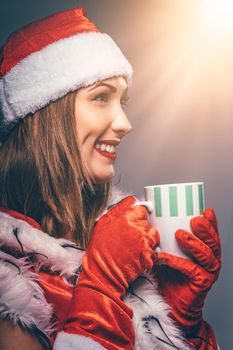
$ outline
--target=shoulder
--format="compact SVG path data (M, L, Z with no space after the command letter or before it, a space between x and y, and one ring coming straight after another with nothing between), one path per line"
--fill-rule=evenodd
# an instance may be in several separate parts
M83 251L78 250L75 245L66 240L54 238L32 226L27 222L0 211L0 226L1 224L0 236L0 317L8 320L14 325L21 325L28 331L35 330L48 338L51 333L51 325L54 314L54 307L52 298L48 299L40 285L40 275L39 271L43 270L47 272L49 276L54 274L65 278L68 280L76 273L81 264Z
M1 335L3 329L7 329L9 334L21 330L16 326L21 325L23 330L33 331L37 330L43 334L47 334L47 339L50 332L50 323L53 312L52 306L46 300L42 290L37 283L38 279L37 274L32 271L32 265L28 262L26 258L16 258L0 250L0 316L2 320L7 320L8 323L1 321Z

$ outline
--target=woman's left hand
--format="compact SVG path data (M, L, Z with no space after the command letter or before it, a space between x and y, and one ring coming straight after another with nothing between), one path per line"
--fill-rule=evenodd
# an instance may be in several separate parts
M158 253L158 261L166 263L164 265L160 265L156 272L161 290L165 300L171 308L171 315L185 333L187 337L205 338L206 342L215 342L210 335L212 329L203 321L202 314L202 310L205 298L208 292L218 277L221 265L221 248L217 225L217 221L213 209L206 209L202 216L195 217L190 222L192 233L182 230L176 232L176 239L181 248L190 256L192 260L185 259L165 252ZM213 349L216 347L202 347L200 349ZM206 334L202 327L208 328L208 334Z

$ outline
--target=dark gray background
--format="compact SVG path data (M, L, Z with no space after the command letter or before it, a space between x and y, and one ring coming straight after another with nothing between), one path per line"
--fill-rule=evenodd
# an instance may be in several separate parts
M51 0L32 1L28 0L9 0L1 3L0 26L1 31L0 46L10 33L25 24L58 11L82 5L86 8L88 15L101 30L110 34L126 54L135 69L134 82L130 92L131 97L127 111L134 130L122 143L120 147L115 182L120 181L120 187L141 196L144 185L181 182L204 181L205 185L206 206L214 207L218 217L223 249L223 265L220 278L209 294L205 308L205 317L215 330L221 349L229 350L233 348L233 334L232 297L233 293L232 268L233 188L233 158L232 154L233 144L232 134L233 126L233 78L233 34L220 38L215 35L209 37L202 34L200 16L197 12L198 1L172 0L120 0L116 1L104 0L93 1Z

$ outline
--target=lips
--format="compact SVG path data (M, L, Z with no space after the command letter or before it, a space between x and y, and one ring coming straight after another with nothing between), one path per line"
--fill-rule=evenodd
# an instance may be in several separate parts
M118 140L100 140L102 141L98 141L95 146L96 151L103 156L112 160L115 160L117 156L116 157L115 146L119 144L120 141Z
M116 158L116 153L109 153L105 151L100 151L102 150L98 149L95 148L97 152L101 154L103 156L112 160L115 160Z

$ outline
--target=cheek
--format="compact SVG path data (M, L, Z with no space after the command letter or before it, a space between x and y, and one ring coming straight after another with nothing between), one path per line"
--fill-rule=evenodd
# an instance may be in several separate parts
M107 124L100 118L95 117L86 115L86 117L79 118L75 119L77 120L76 126L77 124L77 132L80 145L84 145L84 144L93 142L95 143L101 136L105 131L107 128Z
M87 143L94 143L106 132L109 127L111 123L110 117L111 113L107 108L100 108L100 106L85 98L82 98L82 96L77 96L75 107L75 113L77 132L80 145L81 146Z
M109 127L109 118L104 115L104 111L89 107L82 105L75 109L76 119L77 132L79 143L79 145L83 160L84 160L90 174L98 183L110 181L114 175L114 166L113 162L106 158L104 158L96 151L94 147L97 141L101 139L106 133Z

